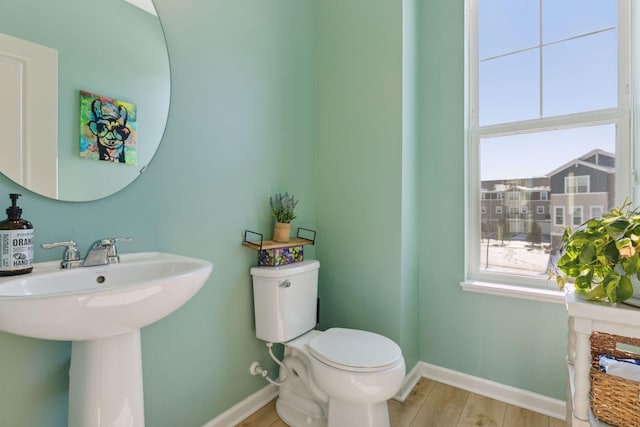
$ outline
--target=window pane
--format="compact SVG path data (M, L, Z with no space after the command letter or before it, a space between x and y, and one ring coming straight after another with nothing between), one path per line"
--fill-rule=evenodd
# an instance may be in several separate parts
M584 206L601 206L607 211L612 205L614 196L616 126L611 124L480 139L481 201L480 271L496 272L539 277L545 277L550 256L557 250L565 225L578 226L586 220Z
M572 226L576 227L581 225L583 221L582 214L582 208L581 206L577 207L577 206L573 208L573 213Z
M562 207L555 207L554 210L555 214L554 215L554 225L558 225L560 226L564 225L564 208Z
M585 193L589 192L590 176L580 176L570 175L564 177L565 181L565 187L564 194Z
M608 28L615 27L617 23L617 0L542 0L543 41L545 44Z
M543 113L544 117L582 112L593 110L617 107L617 32L613 30L551 45L543 48Z
M479 119L480 125L486 125L498 123L505 123L535 118L540 116L539 102L539 79L538 52L534 50L519 53L481 62L479 68Z
M533 47L539 44L539 0L480 0L479 17L479 54L481 59L502 55L511 52Z

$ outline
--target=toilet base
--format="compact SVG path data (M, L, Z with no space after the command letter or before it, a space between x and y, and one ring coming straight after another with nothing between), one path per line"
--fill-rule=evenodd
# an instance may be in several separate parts
M328 420L327 427L342 427L347 426L370 427L390 427L390 422L387 403L386 401L378 403L368 404L356 404L348 402L343 402L330 398Z
M327 418L312 411L307 412L291 402L291 400L284 400L280 398L276 400L276 412L281 419L288 425L292 427L327 427Z
M321 399L318 395L314 396L311 391L315 388L310 384L311 380L306 366L303 360L296 356L290 348L286 348L283 363L287 368L289 373L286 381L284 381L286 377L281 371L279 380L284 382L279 391L279 396L276 402L276 411L279 417L291 427L327 427L327 416L328 410L326 402L328 398Z

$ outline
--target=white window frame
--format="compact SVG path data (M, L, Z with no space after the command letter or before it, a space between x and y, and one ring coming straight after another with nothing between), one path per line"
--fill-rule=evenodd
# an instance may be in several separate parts
M548 196L548 192L546 191L541 191L540 194L540 200L543 201L547 201L549 200Z
M536 207L536 213L539 214L545 214L545 207L540 205Z
M466 220L466 234L465 279L460 285L466 290L477 292L496 294L556 302L563 302L563 297L548 280L507 274L480 271L480 243L481 235L479 205L480 189L480 165L479 140L485 138L537 131L557 130L572 127L613 123L617 126L615 202L618 206L625 197L633 194L632 175L633 156L631 148L632 128L632 98L633 92L631 76L631 36L640 41L640 34L631 34L631 20L640 21L640 13L637 5L631 5L631 0L618 0L618 101L618 107L583 113L479 127L478 118L478 30L477 21L479 0L466 0L467 7L466 82L466 126L467 148L465 153L467 168L467 203L465 208ZM555 212L550 212L553 216L550 223L555 225Z
M529 212L528 205L521 205L520 209L520 213L523 214L528 214Z
M484 205L482 205L481 208L481 214L486 214L487 212L486 206Z
M495 211L496 214L502 214L503 212L503 207L501 206L496 206Z

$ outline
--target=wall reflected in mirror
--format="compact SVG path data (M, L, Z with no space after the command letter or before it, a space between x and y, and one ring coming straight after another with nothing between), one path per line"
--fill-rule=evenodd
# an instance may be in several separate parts
M0 164L0 171L29 190L54 199L70 201L89 201L109 196L131 183L150 162L162 138L168 113L170 96L170 76L168 56L163 32L157 16L124 0L63 0L52 2L37 0L0 0L0 34L54 51L57 58L57 66L49 65L42 66L49 78L57 76L56 87L21 90L16 101L3 108L12 112L10 127L18 128L13 133L30 144L16 149L20 165L13 161L6 165ZM136 162L96 162L81 158L81 132L80 91L104 95L113 99L124 100L136 105ZM32 68L27 60L3 47L0 36L0 77L5 74L12 77ZM0 78L0 93L15 93L16 88L10 84L11 78ZM32 154L41 154L48 162L29 159ZM44 101L53 93L54 101Z

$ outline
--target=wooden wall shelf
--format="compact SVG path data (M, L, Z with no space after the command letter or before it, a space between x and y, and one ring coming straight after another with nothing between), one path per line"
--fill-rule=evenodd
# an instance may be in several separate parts
M257 250L264 250L284 248L306 245L313 244L315 241L302 238L295 237L290 239L290 241L286 243L282 242L276 242L272 240L258 241L253 242L243 241L242 245L249 248Z
M303 228L298 228L297 233L297 237L290 238L289 242L276 242L272 240L264 240L262 233L253 232L249 230L245 230L244 239L242 243L243 246L256 250L265 250L287 248L306 245L314 245L316 231ZM313 238L311 239L300 237L301 230L313 234ZM260 240L249 241L247 237L248 234L252 234L260 237Z

